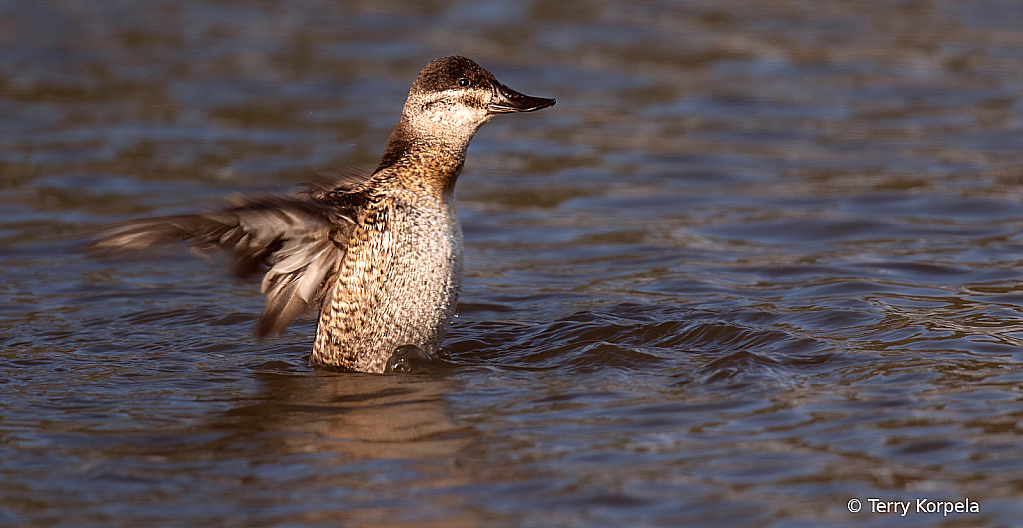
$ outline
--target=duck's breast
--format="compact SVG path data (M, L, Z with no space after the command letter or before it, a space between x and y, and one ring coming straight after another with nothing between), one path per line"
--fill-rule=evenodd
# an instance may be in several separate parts
M381 202L354 231L331 298L322 311L312 358L316 362L371 372L382 372L391 354L399 346L414 345L431 355L436 352L453 316L461 285L463 265L462 233L453 196L435 200L418 197L413 201L397 195Z

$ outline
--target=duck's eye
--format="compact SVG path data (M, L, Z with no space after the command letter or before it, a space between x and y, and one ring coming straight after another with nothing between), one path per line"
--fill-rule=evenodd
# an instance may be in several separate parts
M466 78L462 77L464 78L459 78L457 82L460 87L467 87L470 85L470 81Z

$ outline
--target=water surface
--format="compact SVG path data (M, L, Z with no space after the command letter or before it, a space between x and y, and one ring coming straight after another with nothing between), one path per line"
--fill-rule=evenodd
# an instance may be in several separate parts
M1023 8L1010 1L634 2L560 1L372 2L160 0L146 2L0 1L0 523L15 526L961 526L1021 526L1023 486L1023 295L1021 199L1023 192ZM257 284L237 281L221 266L173 249L148 259L101 260L78 251L95 225L137 217L211 210L229 193L288 191L323 168L375 163L416 74L431 58L453 54L471 56L516 90L559 99L556 107L533 114L497 118L476 136L457 190L466 239L467 275L458 314L445 345L451 361L429 371L395 377L331 372L307 365L315 321L301 320L279 338L258 341L252 331L262 303ZM916 511L916 501L967 501L980 511L947 515ZM870 498L913 502L908 516L873 512Z

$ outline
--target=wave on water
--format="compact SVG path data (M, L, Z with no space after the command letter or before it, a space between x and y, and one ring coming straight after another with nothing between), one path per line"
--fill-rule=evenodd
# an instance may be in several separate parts
M635 371L658 371L670 373L680 383L736 382L750 376L790 379L800 371L826 368L844 353L840 345L818 337L811 337L773 325L772 314L739 310L713 314L703 310L622 303L591 310L573 312L548 322L527 323L520 320L489 320L456 325L444 348L458 364L518 370L542 370L555 369L576 373L586 373L604 369L627 369ZM752 318L762 319L754 324L743 321Z

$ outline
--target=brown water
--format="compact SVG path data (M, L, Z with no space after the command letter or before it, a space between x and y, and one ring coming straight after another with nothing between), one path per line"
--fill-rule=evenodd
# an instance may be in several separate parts
M1013 1L482 1L450 2L6 0L0 7L0 522L13 526L433 526L437 527L844 526L1023 526L1023 207L1023 4ZM290 189L322 168L375 163L416 72L432 58L453 54L470 55L517 91L558 98L558 106L536 114L497 118L476 136L458 190L467 246L467 279L444 366L412 375L376 376L323 371L307 365L314 323L306 319L278 339L258 340L251 333L261 305L257 284L236 282L224 268L173 250L148 260L98 261L77 251L92 227L109 221L212 209L227 193ZM917 499L974 503L977 512L918 512ZM908 514L878 512L872 499L912 501Z

